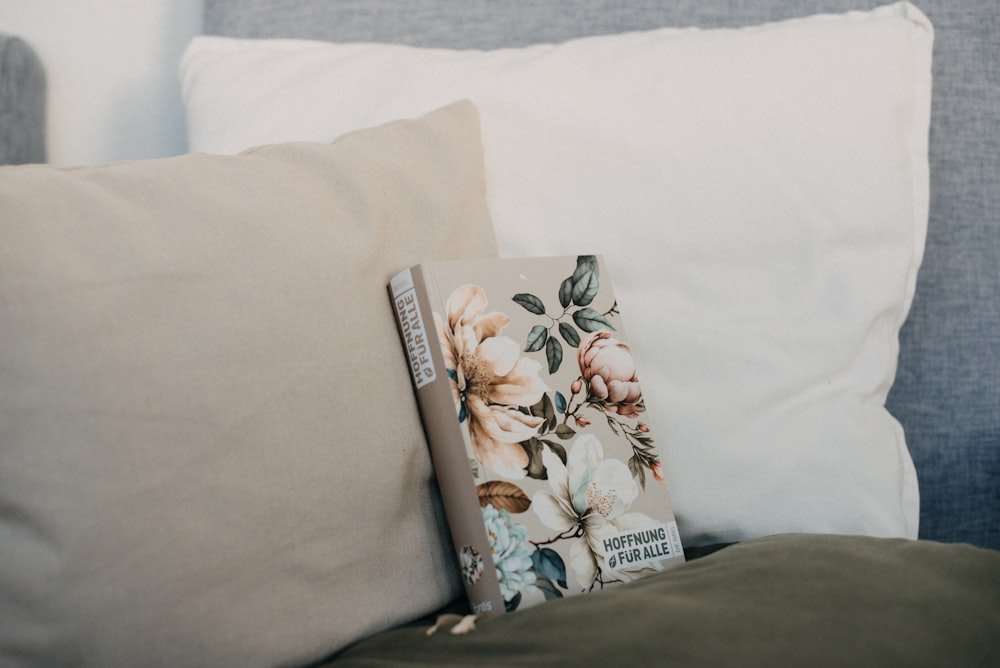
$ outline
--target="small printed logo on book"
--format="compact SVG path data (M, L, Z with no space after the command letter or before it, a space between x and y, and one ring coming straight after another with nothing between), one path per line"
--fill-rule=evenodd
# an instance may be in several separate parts
M631 569L676 556L676 552L673 548L669 528L665 523L655 526L624 531L604 538L603 543L606 567L611 571Z
M489 612L493 610L492 602L488 600L483 600L485 601L477 602L472 604L472 610L474 614L483 614Z

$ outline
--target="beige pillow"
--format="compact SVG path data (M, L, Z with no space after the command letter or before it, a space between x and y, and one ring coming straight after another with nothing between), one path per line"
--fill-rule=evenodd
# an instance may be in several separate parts
M74 170L37 166L0 170L0 665L245 666L305 663L322 657L360 636L426 612L459 595L429 460L385 288L390 274L417 261L496 255L485 199L477 111L466 101L419 119L352 133L332 145L309 143L266 146L235 157L199 155Z

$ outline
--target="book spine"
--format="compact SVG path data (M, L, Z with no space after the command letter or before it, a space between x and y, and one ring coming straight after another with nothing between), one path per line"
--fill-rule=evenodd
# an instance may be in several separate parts
M391 279L389 290L404 351L409 365L418 405L445 511L459 565L461 578L473 612L479 614L505 613L505 607L493 561L490 542L484 524L465 439L461 430L450 381L444 362L441 345L433 317L433 305L439 301L429 287L430 280L425 269L419 266L401 272Z

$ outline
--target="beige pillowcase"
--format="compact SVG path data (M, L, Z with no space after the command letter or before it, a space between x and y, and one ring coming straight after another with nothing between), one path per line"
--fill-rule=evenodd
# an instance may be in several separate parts
M305 143L262 147L236 157L198 155L73 170L38 166L0 169L0 620L0 664L89 666L252 666L315 661L360 636L426 612L457 596L449 540L439 511L432 471L385 288L389 275L419 260L496 256L485 198L477 111L468 101L410 121L352 133L332 145Z

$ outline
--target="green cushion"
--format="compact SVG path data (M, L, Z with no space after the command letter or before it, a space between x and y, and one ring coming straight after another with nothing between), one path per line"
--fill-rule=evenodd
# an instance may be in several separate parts
M379 634L346 650L331 665L396 667L411 666L776 666L1000 665L1000 553L959 544L847 536L790 534L759 539L726 548L672 570L603 593L574 597L479 621L477 630L463 637L442 632L426 637L427 622Z

